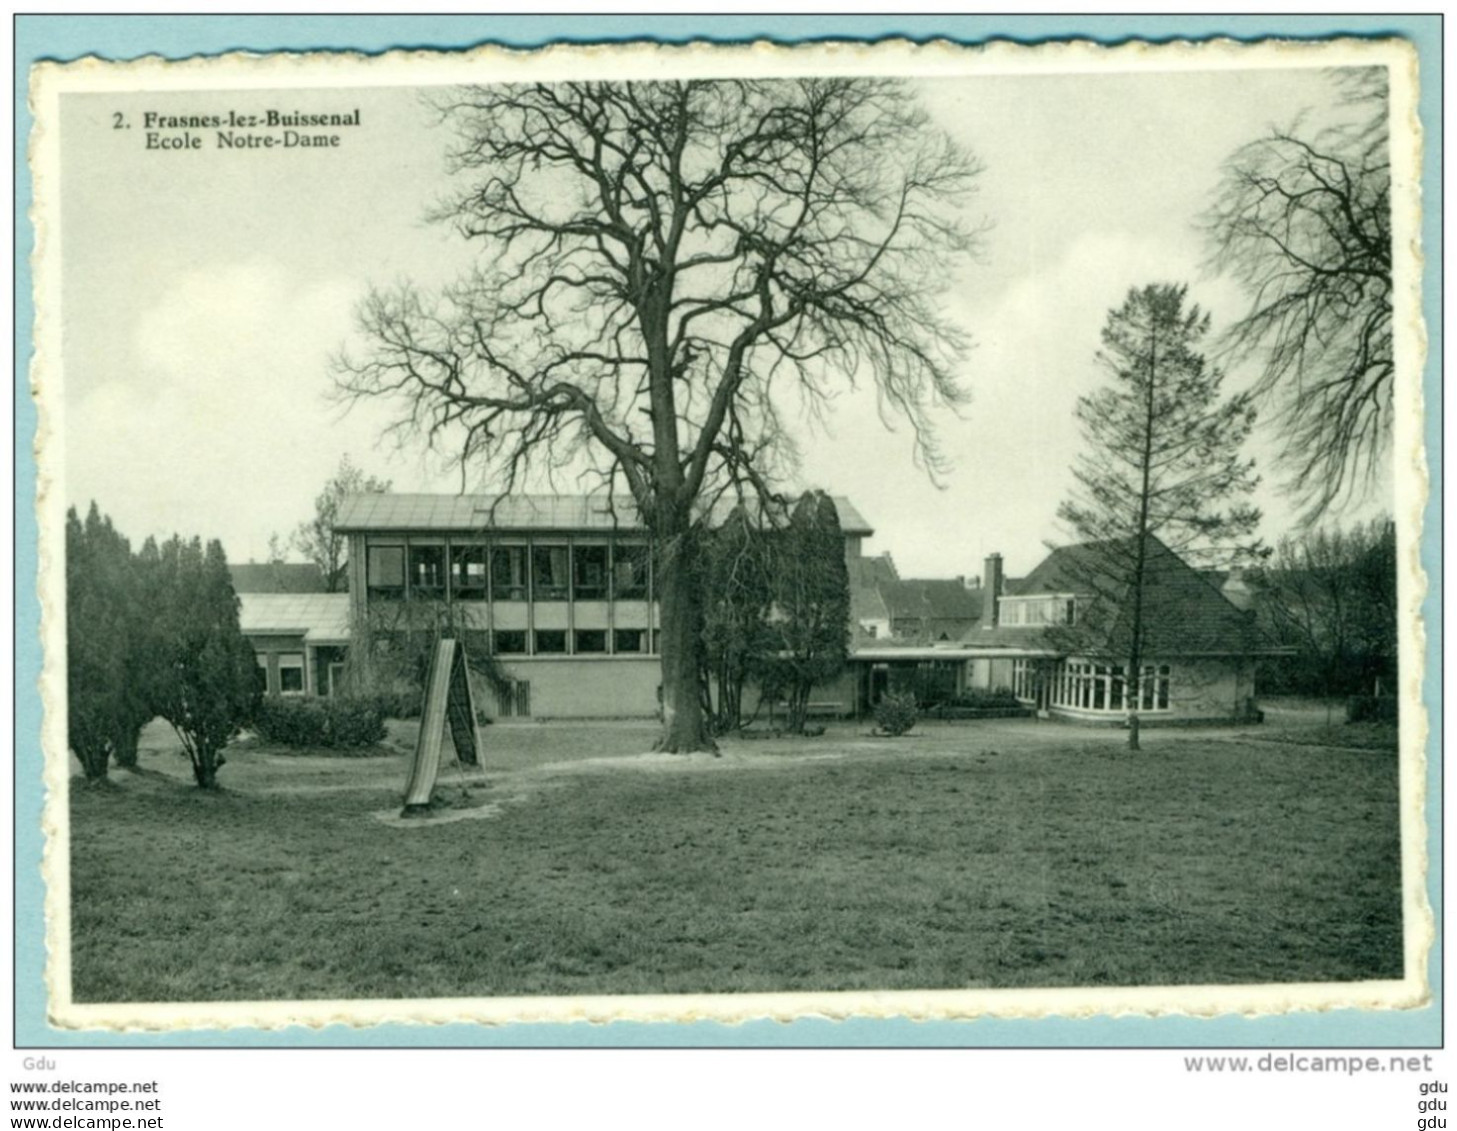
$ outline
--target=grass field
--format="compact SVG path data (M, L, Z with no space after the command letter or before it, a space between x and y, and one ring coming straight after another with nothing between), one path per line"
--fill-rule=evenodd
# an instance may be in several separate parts
M1121 734L1030 722L929 726L902 740L876 739L847 727L817 739L727 743L723 758L648 755L653 729L639 726L496 726L487 732L488 768L441 786L474 819L396 827L380 819L397 811L407 766L401 753L366 759L283 757L258 747L231 750L216 796L191 788L185 763L157 736L144 746L141 773L114 773L114 788L72 788L74 999L89 1002L1225 983L1393 978L1402 975L1396 757L1389 750L1281 744L1231 733L1146 732L1144 753L1127 754Z

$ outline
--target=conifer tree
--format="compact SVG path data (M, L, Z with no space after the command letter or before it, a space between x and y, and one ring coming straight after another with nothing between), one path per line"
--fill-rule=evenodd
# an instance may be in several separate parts
M239 602L233 590L221 544L214 540L204 548L199 538L184 541L176 535L159 549L158 645L162 660L157 699L158 712L174 727L190 759L197 784L204 789L216 788L216 772L223 763L221 751L251 715L258 699L255 656L239 628Z
M1146 591L1158 581L1160 555L1155 539L1194 567L1227 563L1261 552L1252 536L1261 513L1246 500L1258 482L1253 463L1239 452L1255 421L1255 411L1248 394L1221 398L1222 372L1209 366L1198 347L1211 326L1209 316L1196 305L1186 305L1186 286L1157 284L1130 290L1122 306L1108 313L1098 360L1110 382L1076 403L1086 446L1074 465L1075 492L1059 507L1059 517L1084 548L1077 556L1087 608L1079 613L1078 637L1089 640L1091 628L1100 627L1126 662L1130 749L1138 749L1138 710L1148 630L1144 615Z
M705 682L712 692L709 696L716 731L727 732L743 726L743 691L748 679L762 671L774 642L767 622L773 601L771 556L773 545L766 529L752 517L747 507L737 506L722 524L703 535L699 558L701 576Z
M770 620L775 655L765 688L782 693L788 704L787 728L793 732L803 731L812 689L839 676L848 661L850 598L844 539L834 501L823 491L803 494L791 514L787 529L776 537L773 564L774 611Z
M74 508L67 510L66 527L68 742L89 782L104 781L115 749L123 703L126 634L125 595L117 592L113 545L120 539L93 501L83 524Z

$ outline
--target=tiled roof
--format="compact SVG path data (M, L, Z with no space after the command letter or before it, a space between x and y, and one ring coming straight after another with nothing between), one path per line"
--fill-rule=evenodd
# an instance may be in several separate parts
M883 582L894 582L900 580L894 562L889 552L874 556L862 556L849 559L848 563L851 585L875 586Z
M282 594L321 593L325 591L324 579L318 567L311 563L266 562L259 563L231 564L229 570L235 593Z
M868 621L890 621L890 614L879 587L882 582L895 580L897 575L893 561L887 553L878 556L850 558L847 562L850 594L851 620L857 624Z
M1063 593L1094 594L1088 601L1079 603L1081 623L1073 628L998 627L968 633L967 644L978 648L1030 646L1039 638L1043 646L1062 654L1079 651L1119 653L1129 648L1132 612L1127 596L1128 585L1109 579L1111 553L1120 549L1115 543L1083 543L1056 549L1018 585L1016 596ZM1183 561L1156 538L1150 538L1143 606L1145 652L1150 655L1242 654L1269 646L1250 618L1226 598L1209 579Z
M605 496L526 495L363 494L348 496L342 501L335 527L337 531L480 531L486 529L521 531L639 531L644 528L635 505L628 496L610 500ZM832 495L844 533L869 536L873 530L848 499ZM714 511L727 515L734 501L725 499Z
M881 585L881 591L893 618L916 618L932 620L978 620L982 614L983 594L979 588L967 589L963 582L953 579L905 579L897 582Z
M349 595L344 593L334 594L281 594L241 593L240 598L240 626L244 635L293 633L303 635L311 642L339 642L349 639Z
M960 643L968 650L974 652L989 651L1032 652L1056 655L1063 652L1043 627L1001 626L993 628L978 626L967 632Z

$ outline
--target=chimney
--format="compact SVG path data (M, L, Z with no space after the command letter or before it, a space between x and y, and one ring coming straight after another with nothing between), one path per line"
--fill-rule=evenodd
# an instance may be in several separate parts
M1253 607L1254 594L1245 579L1243 570L1237 568L1231 570L1222 587L1222 593L1231 603L1241 610L1249 610Z
M988 628L998 627L999 613L997 598L1001 595L1003 575L1001 554L994 552L986 557L984 564L984 612L982 618L983 625Z

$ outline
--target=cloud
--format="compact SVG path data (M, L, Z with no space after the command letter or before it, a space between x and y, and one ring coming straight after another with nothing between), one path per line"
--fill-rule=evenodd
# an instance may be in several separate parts
M1129 288L1156 282L1190 282L1190 298L1214 312L1234 312L1237 294L1221 281L1200 280L1196 244L1186 248L1124 232L1106 231L1082 234L1055 257L1035 259L996 294L980 296L968 286L951 314L974 335L977 345L964 363L964 381L973 398L962 414L942 413L938 430L942 448L955 464L941 491L909 464L909 430L888 437L875 414L873 395L866 390L842 399L829 426L834 443L817 445L805 462L805 479L851 497L878 532L871 550L890 550L904 575L935 576L979 573L985 554L1001 551L1014 574L1028 571L1044 556L1046 543L1062 539L1055 511L1072 486L1070 466L1082 443L1074 411L1076 401L1106 379L1095 359L1108 311L1121 304Z
M182 273L137 320L131 341L117 344L132 371L116 368L68 409L67 496L80 506L95 497L133 539L172 531L221 537L233 558L261 554L271 530L286 530L304 517L308 503L345 449L368 454L378 430L365 416L340 423L326 400L329 357L349 331L357 287L340 277L301 281L266 259Z

